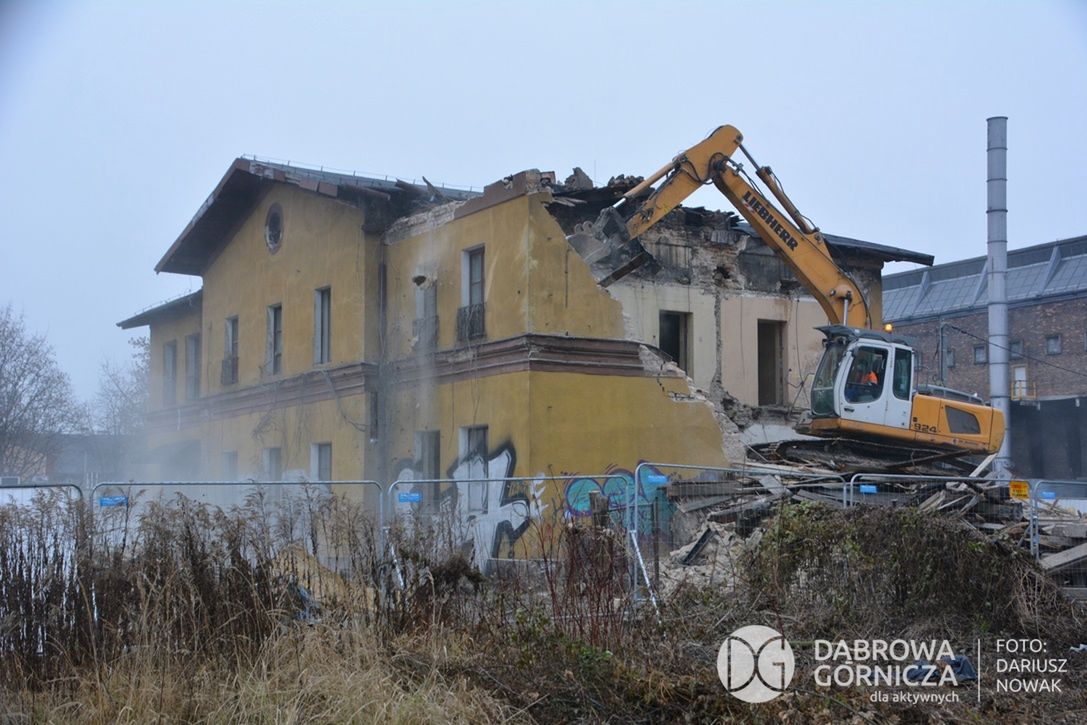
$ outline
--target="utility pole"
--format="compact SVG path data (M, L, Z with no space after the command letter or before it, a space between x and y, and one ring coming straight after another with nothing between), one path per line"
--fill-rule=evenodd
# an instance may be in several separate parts
M1011 419L1008 365L1008 321L1006 287L1007 253L1007 117L998 116L987 119L987 177L988 281L988 348L990 400L992 406L1003 413L1006 426L1003 440L992 469L998 478L1010 477L1011 471L1010 436Z

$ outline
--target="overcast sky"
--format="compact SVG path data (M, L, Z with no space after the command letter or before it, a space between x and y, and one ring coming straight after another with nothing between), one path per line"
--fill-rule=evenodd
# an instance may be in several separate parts
M1009 116L1009 233L1011 249L1087 233L1087 2L597 2L305 2L9 2L0 2L0 197L4 238L0 246L0 301L24 312L31 330L46 333L81 397L93 397L102 360L124 360L129 335L114 324L149 305L200 287L199 278L153 273L153 267L237 157L243 154L475 188L525 167L556 171L562 179L577 164L601 183L617 173L648 174L722 123L735 124L758 162L772 166L801 210L827 231L934 254L939 262L985 254L985 120L991 115ZM708 188L693 203L727 209L726 200Z

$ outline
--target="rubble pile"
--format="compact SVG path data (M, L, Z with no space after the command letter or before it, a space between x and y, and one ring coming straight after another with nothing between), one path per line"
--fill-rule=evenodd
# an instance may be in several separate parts
M873 473L852 483L842 471L802 464L780 465L762 463L727 472L701 472L693 477L672 479L661 489L675 511L667 524L667 538L674 549L653 555L662 594L667 595L682 583L735 587L737 557L761 537L760 525L782 502L809 502L840 511L858 506L910 508L967 523L991 541L1011 550L1037 551L1040 568L1055 579L1069 595L1082 598L1087 591L1087 519L1081 511L1060 504L1059 500L1041 501L1037 512L1037 537L1031 542L1031 503L1010 496L1008 483L965 475L932 477L922 475L882 476Z

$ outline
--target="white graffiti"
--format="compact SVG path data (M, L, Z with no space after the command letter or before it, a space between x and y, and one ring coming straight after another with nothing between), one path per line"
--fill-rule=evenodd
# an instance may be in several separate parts
M513 452L505 447L486 462L480 455L473 455L461 460L452 471L450 477L456 481L455 493L443 496L443 513L455 512L452 534L455 545L471 548L475 564L484 572L489 568L490 560L498 555L497 546L499 533L504 530L512 541L523 533L532 519L539 519L548 506L542 502L545 484L542 479L527 481L526 491L511 497L509 486L518 484L505 480L511 476L514 466ZM426 483L404 483L415 478L410 470L401 471L396 506L399 513L409 513L415 501L413 494L425 494Z

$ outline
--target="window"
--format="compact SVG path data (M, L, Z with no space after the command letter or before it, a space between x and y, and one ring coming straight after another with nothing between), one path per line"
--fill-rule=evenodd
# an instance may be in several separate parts
M282 313L282 305L278 304L267 307L267 329L266 360L265 372L272 375L279 374L282 370L283 340Z
M316 443L311 446L311 467L313 480L320 481L329 481L333 480L332 473L332 444L327 443Z
M416 316L413 322L414 349L425 350L431 350L437 347L438 327L437 300L437 285L433 283L416 288Z
M236 383L238 379L238 317L234 316L226 319L224 327L224 357L222 362L221 381L222 386Z
M186 400L196 400L200 395L201 364L201 339L199 334L186 336Z
M767 320L757 320L758 405L781 405L786 402L785 363L786 356L785 343L785 323L781 321Z
M950 369L955 367L955 349L946 349L944 354L945 360L945 367Z
M983 364L987 363L987 347L984 345L973 345L973 360L974 364Z
M283 235L283 216L281 206L277 203L273 203L269 209L266 217L265 230L265 237L267 246L271 254L277 252L281 244Z
M458 309L457 329L459 341L467 341L485 337L485 306L484 294L485 290L484 271L484 247L478 248L464 252L462 259L462 307Z
M169 406L176 404L177 371L176 369L177 361L177 345L176 341L171 341L163 345L163 405Z
M375 442L379 440L380 428L380 393L376 390L370 393L369 400L369 438L371 442Z
M910 399L913 356L911 352L900 348L896 348L894 354L894 367L892 383L892 390L895 397L905 401Z
M484 303L484 248L481 247L467 252L468 272L468 295L466 303L470 306Z
M460 456L462 461L471 461L476 458L480 463L482 471L469 467L470 475L486 477L489 475L488 464L488 426L471 426L460 428ZM478 480L474 481L470 480L466 482L468 487L468 512L481 512L486 511L487 503L487 482Z
M222 480L227 481L235 481L238 477L238 471L237 467L238 455L236 451L227 451L222 454Z
M1011 398L1017 400L1027 399L1032 397L1027 374L1027 369L1026 365L1017 365L1012 367Z
M946 405L945 411L949 429L952 434L980 434L980 425L976 416L966 411L955 408L950 405Z
M1009 350L1011 359L1022 359L1024 355L1023 343L1022 340L1014 340L1010 342Z
M1045 339L1046 353L1049 355L1054 355L1061 354L1062 350L1062 342L1061 335L1058 334L1054 335L1048 335Z
M862 346L854 349L852 363L847 378L845 389L845 397L847 402L858 403L871 402L877 400L881 397L886 375L888 350L884 349Z
M416 431L414 438L414 446L415 468L417 475L424 479L431 480L441 478L440 459L440 431L436 430Z
M314 297L314 364L330 363L331 359L331 332L330 328L331 308L331 290L329 286L324 288L315 290Z
M282 463L281 448L277 447L264 448L262 452L262 466L264 479L268 481L280 481L282 478Z
M483 460L485 467L488 453L488 426L485 425L481 426L476 426L462 427L460 430L460 458L467 459L473 456L477 456Z
M659 314L659 329L658 340L660 349L666 354L681 368L690 374L690 350L689 341L690 321L691 313L667 311L662 310Z

